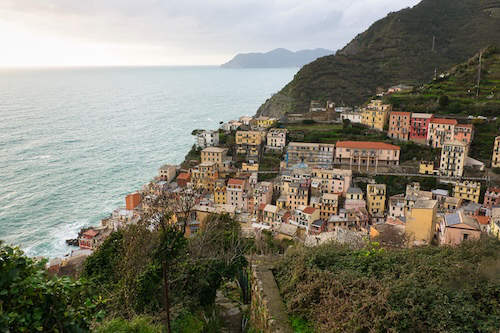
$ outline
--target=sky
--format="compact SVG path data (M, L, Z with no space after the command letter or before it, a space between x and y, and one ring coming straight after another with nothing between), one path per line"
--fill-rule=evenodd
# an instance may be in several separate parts
M102 66L171 65L216 65L229 61L236 53L251 52L263 52L282 47L292 50L319 48L338 50L377 20L394 11L417 4L420 0L0 0L0 67Z

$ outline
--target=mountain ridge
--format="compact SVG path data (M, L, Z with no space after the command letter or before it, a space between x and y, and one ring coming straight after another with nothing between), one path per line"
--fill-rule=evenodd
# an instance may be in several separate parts
M263 54L262 52L240 53L235 56L229 61L220 66L224 68L268 68L291 67L300 67L318 58L328 55L333 54L334 51L321 48L299 50L294 52L284 48L277 48Z
M359 105L375 94L378 87L386 88L402 82L417 85L427 82L432 78L435 70L442 71L468 59L480 49L490 45L500 45L500 0L424 0L413 7L390 13L384 18L374 23L365 31L359 34L349 43L334 55L320 58L304 66L283 89L265 102L257 111L257 115L265 115L279 117L288 112L299 113L306 112L309 106L310 100L332 100L339 104Z

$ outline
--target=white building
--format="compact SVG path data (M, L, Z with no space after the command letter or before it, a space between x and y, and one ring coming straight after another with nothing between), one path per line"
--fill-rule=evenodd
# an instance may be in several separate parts
M198 148L202 148L203 149L208 147L217 146L219 143L219 135L218 131L209 131L205 130L198 133L197 134L196 144Z
M286 144L286 142L287 130L285 129L274 128L270 130L269 131L267 135L267 142L266 149L268 150L272 150L281 151L285 148Z

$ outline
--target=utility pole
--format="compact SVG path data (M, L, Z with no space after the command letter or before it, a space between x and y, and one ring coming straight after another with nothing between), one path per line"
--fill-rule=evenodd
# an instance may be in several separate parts
M434 76L434 80L437 80L437 66L435 69Z
M482 51L481 51L479 56L478 71L477 89L476 95L477 99L479 97L480 87L481 74L482 58Z
M436 39L434 35L433 37L432 48L432 52L435 52L435 43Z

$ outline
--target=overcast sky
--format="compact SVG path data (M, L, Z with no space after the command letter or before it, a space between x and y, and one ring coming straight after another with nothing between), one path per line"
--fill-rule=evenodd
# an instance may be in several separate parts
M0 0L0 67L25 66L82 66L105 65L194 65L223 63L239 52L269 51L274 48L282 47L294 50L320 47L335 50L341 48L357 34L365 30L375 21L394 11L417 4L419 0L101 0Z

